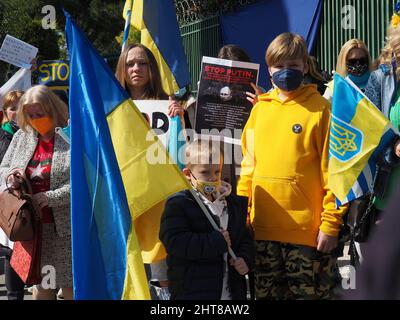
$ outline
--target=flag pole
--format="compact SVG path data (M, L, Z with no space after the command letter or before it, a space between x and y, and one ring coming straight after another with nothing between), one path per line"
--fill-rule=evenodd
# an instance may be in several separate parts
M127 15L124 29L123 42L121 52L128 46L128 42L130 30L131 24L131 18L133 3L133 1L130 1L129 10L128 8Z

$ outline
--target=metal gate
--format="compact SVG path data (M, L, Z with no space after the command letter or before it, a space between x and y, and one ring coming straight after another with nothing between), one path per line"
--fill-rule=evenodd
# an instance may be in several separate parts
M353 38L357 38L365 42L370 52L373 59L377 58L384 45L386 36L386 30L390 23L391 17L393 13L396 0L324 0L323 13L321 19L321 24L320 33L315 47L316 49L315 55L320 64L322 70L331 71L335 69L336 65L337 57L343 44L347 41Z
M353 38L358 38L364 41L369 49L373 59L377 58L384 45L386 36L386 30L390 23L391 17L393 13L396 0L324 0L323 10L319 35L316 42L314 54L319 62L322 70L331 71L335 69L338 54L343 44L347 41ZM181 25L181 32L184 46L188 61L192 79L192 90L196 92L199 78L202 56L216 56L221 45L218 15L201 19L187 24Z

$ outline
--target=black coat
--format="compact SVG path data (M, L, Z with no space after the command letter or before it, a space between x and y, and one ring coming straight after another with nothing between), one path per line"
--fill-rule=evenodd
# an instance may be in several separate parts
M183 299L198 300L202 299L219 300L222 292L223 272L224 263L223 254L227 252L227 245L225 239L219 231L215 231L198 205L188 190L176 194L168 199L161 219L160 238L166 248L168 255L167 259L169 287L172 299ZM253 240L246 226L247 198L229 195L227 198L229 220L228 221L228 231L230 235L233 250L238 257L242 257L246 262L250 270L254 267L255 250ZM246 299L246 284L244 276L239 275L235 269L229 265L229 283L233 300Z
M0 127L0 164L10 144L13 137L14 136L4 130Z

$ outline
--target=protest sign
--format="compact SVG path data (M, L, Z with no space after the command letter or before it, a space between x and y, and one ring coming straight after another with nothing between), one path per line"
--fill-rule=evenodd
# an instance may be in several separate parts
M203 57L201 74L197 100L195 127L197 134L205 130L224 131L228 131L229 136L233 139L235 130L243 130L252 108L252 103L246 99L246 91L254 92L250 84L253 83L257 85L258 77L259 65L257 64L207 57Z
M134 103L146 119L150 126L155 132L158 136L158 137L165 147L167 147L169 134L170 124L170 119L168 115L169 100L133 100Z
M69 74L70 72L69 61L63 60L44 60L38 62L37 70L38 72L38 80L39 84L50 86L69 86Z
M39 49L23 41L9 35L6 36L0 49L0 59L6 62L22 68L31 69L31 62L36 56Z
M68 97L69 83L69 78L70 70L69 61L63 60L44 60L38 62L37 66L38 78L38 83L49 87L55 91L61 91L65 92L66 97Z
M0 88L0 108L4 107L3 106L3 101L4 97L9 91L16 90L20 90L24 91L28 89L32 86L31 81L31 72L29 69L25 69L21 68Z

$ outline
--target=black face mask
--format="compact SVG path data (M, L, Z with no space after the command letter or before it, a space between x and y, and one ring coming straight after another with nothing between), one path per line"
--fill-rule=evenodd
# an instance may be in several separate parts
M359 76L365 73L368 69L368 59L366 58L361 58L359 59L348 59L346 64L347 72L352 75L357 76Z

